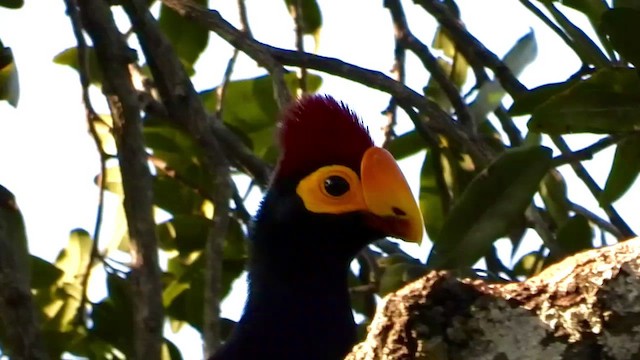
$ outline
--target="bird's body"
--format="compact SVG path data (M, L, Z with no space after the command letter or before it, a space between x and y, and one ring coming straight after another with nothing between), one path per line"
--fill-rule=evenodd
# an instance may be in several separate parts
M289 359L329 360L342 359L354 344L356 336L347 283L350 262L360 249L373 241L386 235L415 237L421 224L414 225L417 208L405 183L401 184L403 193L399 204L391 206L379 199L395 189L385 189L372 197L370 187L364 179L364 158L375 164L388 162L388 155L378 153L365 129L355 115L343 105L327 97L306 97L285 113L280 134L283 151L271 185L262 204L250 236L249 294L243 315L230 338L212 360ZM373 182L379 185L378 175L369 175ZM376 212L369 211L371 206L378 207ZM382 215L380 205L386 209Z

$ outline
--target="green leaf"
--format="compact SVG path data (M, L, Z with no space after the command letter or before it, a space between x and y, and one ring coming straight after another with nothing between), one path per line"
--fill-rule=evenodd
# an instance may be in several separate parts
M318 35L322 26L322 15L320 9L316 0L286 0L285 3L291 15L294 16L297 2L300 1L302 16L303 34L313 35L317 38Z
M69 283L76 284L80 284L82 279L81 275L85 274L91 255L91 250L93 242L88 232L83 229L73 229L70 234L69 241L65 249L60 252L55 262L55 266L64 271L63 281Z
M586 249L590 249L592 247L593 231L588 219L582 215L574 215L559 229L556 238L556 242L563 252L563 254L552 254L554 257L558 255L565 256L571 255Z
M514 46L509 50L503 59L504 63L516 77L534 60L537 55L537 45L534 32L532 30L518 40ZM479 122L486 118L487 114L495 110L501 103L506 93L497 79L486 82L481 86L475 99L469 108L471 114L474 119Z
M545 176L540 185L540 194L547 210L554 221L559 226L568 220L571 207L567 197L567 186L561 173L555 169L551 169Z
M427 272L427 267L423 265L419 265L412 263L396 263L385 268L380 280L378 291L379 296L384 296L419 278Z
M164 250L168 250L177 249L181 255L185 256L194 251L202 250L204 246L208 234L211 227L211 220L208 219L201 215L175 214L173 218L158 225L157 228L159 247Z
M530 90L518 96L509 110L510 115L515 116L530 114L535 111L535 109L547 101L566 91L573 86L577 82L569 80L565 82L546 84Z
M543 269L544 259L541 259L541 254L537 251L533 251L523 256L515 265L513 270L513 274L517 276L529 277L538 273Z
M616 8L631 8L635 9L640 10L640 3L636 0L613 0L613 7Z
M0 0L0 7L3 7L12 9L16 9L21 8L24 4L24 0Z
M50 287L54 285L63 275L63 271L54 265L38 257L32 255L30 256L31 262L31 287L34 289L42 289Z
M494 241L508 233L511 224L520 218L532 199L538 188L540 182L551 166L551 150L544 147L528 147L508 150L475 177L453 207L440 232L436 238L427 264L433 268L465 268L471 266L487 252Z
M173 46L179 58L192 67L207 45L209 37L209 30L203 27L196 22L180 15L170 8L163 4L161 7L158 22L161 29L169 39ZM194 2L202 6L207 6L207 0L195 0Z
M637 34L640 33L640 10L628 8L617 8L606 11L602 16L601 30L608 36L615 50L626 60L632 63L636 68L640 67L640 42L638 42Z
M270 76L261 76L257 78L230 82L225 89L226 93L222 109L223 119L226 125L235 130L251 141L253 151L259 156L264 158L268 156L274 159L274 140L279 109L274 97L273 84ZM208 111L213 112L217 111L217 88L200 92L203 102ZM307 91L314 92L322 85L320 76L309 73L307 77ZM298 81L295 73L288 73L284 77L290 91L294 93L298 86Z
M612 165L603 191L600 196L599 201L601 205L608 205L621 198L624 193L629 189L636 179L640 170L640 135L633 135L621 141L617 146Z
M428 235L430 239L434 239L440 231L445 221L445 211L441 195L443 191L448 193L448 189L439 189L436 177L440 175L435 171L434 162L440 159L433 159L436 156L432 150L428 150L423 163L420 178L420 192L419 203L422 214L425 227Z
M416 130L412 130L401 135L396 137L392 140L386 145L387 150L393 155L395 159L402 159L413 155L426 148L426 143L422 137L418 134Z
M11 48L3 46L1 41L0 44L0 100L6 100L12 107L17 107L19 100L20 92L18 72L16 64L14 60Z
M201 214L204 198L198 193L198 189L190 187L169 176L160 173L154 177L154 205L155 205L174 215L181 214Z
M101 69L98 63L98 59L94 48L88 46L85 51L87 58L88 76L91 83L95 85L101 85L103 77ZM62 51L54 57L53 62L60 65L65 65L70 67L77 71L79 70L78 55L77 47L72 47Z
M640 80L636 69L622 68L605 68L598 71L592 76L575 84L563 92L558 94L536 108L528 124L530 130L554 135L570 133L616 133L636 130L640 124Z

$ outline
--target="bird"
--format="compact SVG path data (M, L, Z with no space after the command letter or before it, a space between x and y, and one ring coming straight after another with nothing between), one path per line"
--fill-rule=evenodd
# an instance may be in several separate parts
M283 111L279 124L280 157L249 234L248 294L243 313L230 336L210 360L289 359L328 360L343 359L356 342L356 328L351 307L347 280L351 261L363 247L386 236L396 237L409 242L420 242L423 234L422 215L405 178L393 157L387 150L376 146L363 122L348 106L328 95L306 95Z

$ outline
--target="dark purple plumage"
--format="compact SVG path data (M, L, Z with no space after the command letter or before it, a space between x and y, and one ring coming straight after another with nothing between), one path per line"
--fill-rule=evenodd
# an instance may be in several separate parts
M280 135L281 155L274 181L281 179L298 179L323 166L330 165L344 165L359 173L360 162L365 151L374 145L368 131L356 114L348 108L345 104L325 95L305 96L284 112L281 123Z

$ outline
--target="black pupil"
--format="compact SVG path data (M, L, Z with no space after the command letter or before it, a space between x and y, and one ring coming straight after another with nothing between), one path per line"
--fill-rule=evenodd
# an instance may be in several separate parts
M349 183L342 177L334 175L327 178L324 182L324 187L328 194L335 196L340 196L346 193L349 189Z

